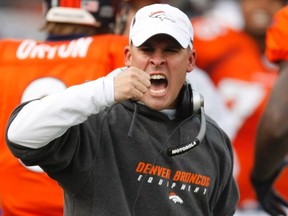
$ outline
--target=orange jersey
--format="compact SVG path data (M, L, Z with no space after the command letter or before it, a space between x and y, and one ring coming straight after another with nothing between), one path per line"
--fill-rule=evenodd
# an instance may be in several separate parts
M14 108L20 103L34 98L38 98L64 89L72 85L83 83L89 80L93 80L106 75L115 68L124 66L124 46L128 45L128 38L122 36L110 35L101 35L92 37L80 38L72 41L50 42L39 42L32 40L0 40L0 85L1 89L0 94L0 171L1 175L0 186L0 201L3 211L3 216L52 216L63 215L63 193L61 188L38 167L26 167L17 159L12 155L6 145L4 136L8 118Z
M224 24L218 23L209 18L201 17L203 18L196 18L192 20L194 28L195 34L194 46L197 53L197 57L196 64L207 72L214 82L219 90L231 112L227 117L233 119L236 134L232 140L235 156L235 169L234 173L240 190L240 198L239 207L245 207L252 203L257 204L254 191L250 181L250 175L253 164L255 136L258 124L273 85L276 79L277 75L276 69L268 66L263 60L263 56L259 51L256 44L249 36L242 32L229 28ZM287 175L279 180L279 186L284 193L288 194Z
M270 61L275 62L279 60L284 60L288 61L288 45L287 41L288 35L288 5L280 10L274 15L272 25L268 28L267 32L266 43L266 48L265 52L267 57Z

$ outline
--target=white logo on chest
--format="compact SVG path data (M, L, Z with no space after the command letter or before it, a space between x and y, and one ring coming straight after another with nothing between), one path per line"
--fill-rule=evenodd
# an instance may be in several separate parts
M182 204L183 202L183 201L179 196L172 192L172 193L169 194L169 199L171 200L176 204L177 203Z

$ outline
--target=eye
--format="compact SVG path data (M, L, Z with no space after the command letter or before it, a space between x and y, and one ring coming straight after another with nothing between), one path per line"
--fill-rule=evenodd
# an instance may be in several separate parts
M164 50L167 52L177 53L179 50L180 49L173 48L169 48Z
M181 48L177 46L169 46L165 48L165 52L178 53L179 52Z
M155 50L150 46L142 46L141 45L140 50L147 53L152 52Z

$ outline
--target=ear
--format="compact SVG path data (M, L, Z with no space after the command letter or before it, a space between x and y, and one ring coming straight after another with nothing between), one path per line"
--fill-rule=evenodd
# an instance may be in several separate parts
M131 57L132 59L131 51L131 47L129 46L125 46L124 50L125 64L128 68L129 67L131 66Z
M190 52L189 51L189 55L188 62L189 60L187 67L187 73L191 72L196 66L196 50L192 48Z

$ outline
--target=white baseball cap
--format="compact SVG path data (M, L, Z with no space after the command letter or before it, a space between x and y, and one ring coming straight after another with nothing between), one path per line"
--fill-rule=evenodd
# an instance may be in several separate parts
M133 43L133 45L137 47L143 44L146 40L155 35L160 34L166 34L176 39L183 48L192 47L194 33L191 21L186 14L177 8L166 4L153 4L144 7L137 11L131 23L129 37L129 41Z

